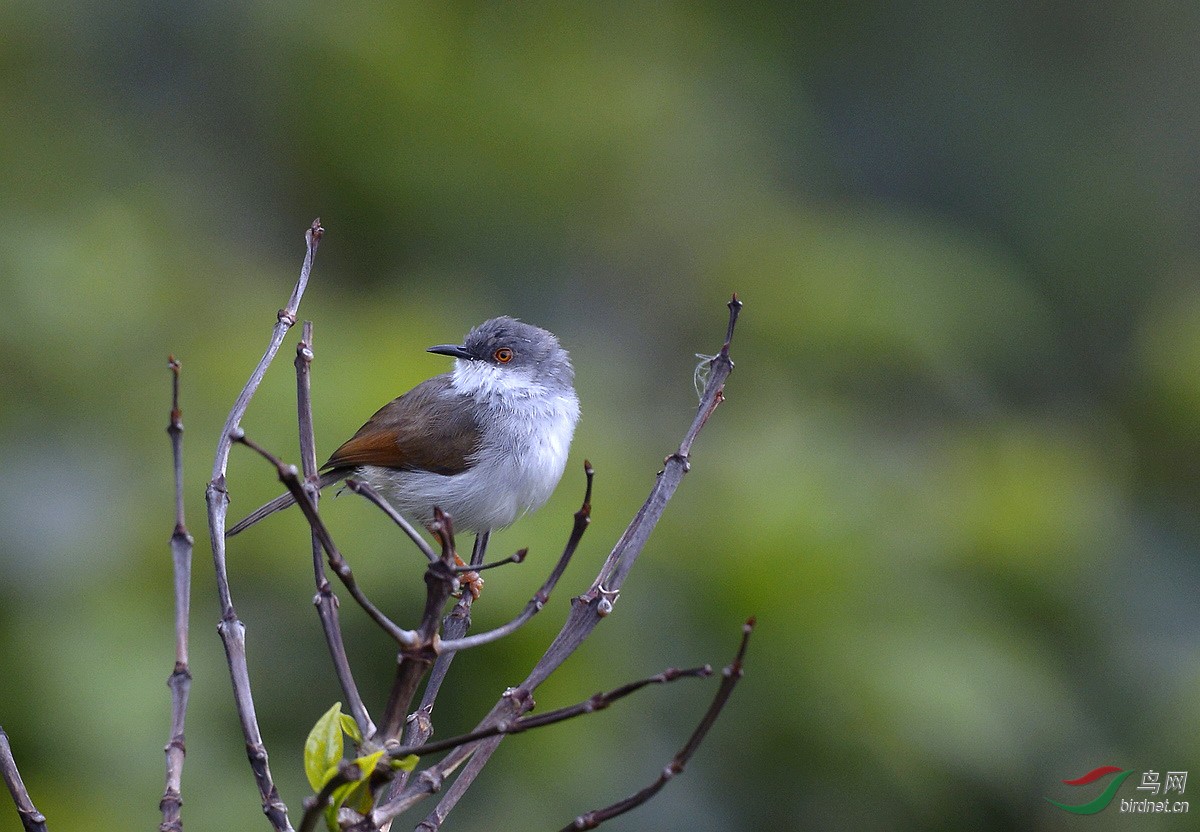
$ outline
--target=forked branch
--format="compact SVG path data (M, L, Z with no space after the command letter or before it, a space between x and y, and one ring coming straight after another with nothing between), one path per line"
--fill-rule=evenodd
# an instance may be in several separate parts
M324 232L318 218L306 232L306 253L297 282L285 307L279 310L268 346L232 407L219 437L210 481L206 490L209 531L221 616L218 628L226 653L236 705L247 749L247 755L261 798L264 813L276 832L292 832L287 806L279 796L270 771L267 753L257 721L246 656L245 626L236 615L229 586L225 544L226 518L229 500L226 485L226 473L234 432L238 431L250 401L277 353L287 332L296 321L296 315L310 276L317 249Z
M708 709L686 744L680 749L654 782L629 797L601 809L593 810L577 817L572 823L563 828L562 832L594 829L604 822L627 812L645 803L659 792L671 778L682 772L725 706L734 688L742 677L744 659L750 635L755 625L755 619L751 618L744 624L742 638L734 660L722 670L722 682Z

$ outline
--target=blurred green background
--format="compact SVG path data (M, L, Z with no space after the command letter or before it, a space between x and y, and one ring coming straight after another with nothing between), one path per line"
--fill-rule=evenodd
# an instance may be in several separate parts
M561 546L582 493L584 456L596 466L595 521L551 605L515 637L459 658L435 716L439 735L465 730L539 655L646 493L694 413L693 354L719 348L731 291L745 299L727 400L695 447L693 466L609 620L537 697L552 708L667 666L729 661L744 617L760 619L743 685L684 776L613 830L1198 829L1194 817L1069 816L1044 800L1082 803L1100 790L1060 784L1104 763L1138 771L1199 770L1200 457L1199 6L1161 2L693 3L58 3L12 0L0 6L0 405L0 710L33 796L56 830L156 828L172 665L167 353L183 359L189 525L197 537L184 819L189 829L266 829L244 754L220 642L202 496L218 431L296 277L308 222L320 215L328 231L301 314L316 324L316 436L323 456L388 399L448 365L421 351L502 312L554 329L574 355L583 414L567 476L550 506L494 538L494 554L530 545L531 559L490 576L476 626L503 622L534 592ZM704 711L716 683L678 682L581 720L506 742L446 829L549 829L652 781ZM339 695L313 609L305 527L293 511L249 532L230 548L231 573L272 768L296 819L306 790L299 755L306 730ZM378 514L348 495L324 505L332 528L370 594L404 623L415 621L422 593L419 561ZM244 423L253 437L295 460L293 332ZM342 605L357 673L376 712L386 694L393 653L353 606ZM234 517L280 490L264 463L237 449L230 467ZM20 828L14 812L0 808L0 831Z

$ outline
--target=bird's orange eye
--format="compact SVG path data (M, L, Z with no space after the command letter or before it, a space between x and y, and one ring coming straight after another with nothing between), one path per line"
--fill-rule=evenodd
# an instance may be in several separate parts
M500 363L507 363L511 361L513 357L513 351L508 348L499 348L494 353L494 359Z

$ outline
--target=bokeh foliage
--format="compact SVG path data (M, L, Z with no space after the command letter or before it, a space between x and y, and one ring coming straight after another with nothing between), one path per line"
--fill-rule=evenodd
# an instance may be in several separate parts
M202 494L220 421L260 351L301 259L303 228L319 214L329 229L302 315L315 321L317 442L328 451L383 402L446 365L421 351L494 314L514 314L556 330L574 355L584 412L567 478L549 507L498 536L495 552L531 545L531 559L490 578L477 622L503 621L540 583L582 493L582 458L598 468L595 521L552 606L512 640L461 658L436 714L440 734L463 729L528 668L639 502L691 415L693 353L718 348L730 291L746 300L727 401L695 449L694 466L611 619L538 696L548 708L671 664L727 661L744 616L760 617L746 680L688 773L617 829L1113 829L1121 816L1067 817L1043 798L1073 799L1058 782L1108 762L1139 770L1200 768L1199 580L1200 292L1197 288L1197 7L1159 2L827 4L451 3L10 3L0 6L0 449L6 462L0 502L0 710L37 803L58 829L151 828L161 784L171 658L166 354L183 358L190 525L198 537L184 816L190 829L263 829L229 694L206 555ZM703 709L710 689L680 682L591 718L507 742L451 824L456 829L547 828L652 780ZM306 731L337 697L314 612L301 518L280 515L233 546L230 565L274 773L294 811L306 788L300 753ZM419 563L377 515L345 496L325 509L356 570L389 609L419 608ZM290 345L245 422L255 438L295 457ZM347 608L359 678L380 703L390 676L389 646ZM235 515L279 490L261 462L236 453L231 468ZM1139 818L1140 828L1185 828L1182 819Z

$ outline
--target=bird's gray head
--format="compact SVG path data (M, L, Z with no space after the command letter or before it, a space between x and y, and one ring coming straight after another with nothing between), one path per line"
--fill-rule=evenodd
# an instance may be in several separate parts
M572 389L574 374L567 352L559 345L558 338L548 331L507 316L501 316L484 322L471 330L460 345L440 345L428 348L429 352L453 356L460 359L459 369L481 378L506 379L528 385L540 385L552 393Z

